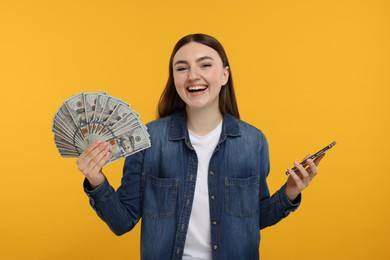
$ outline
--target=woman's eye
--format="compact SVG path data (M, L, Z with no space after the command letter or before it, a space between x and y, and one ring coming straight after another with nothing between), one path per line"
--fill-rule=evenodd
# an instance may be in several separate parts
M184 71L188 68L186 67L178 67L177 66L176 71L181 72L179 71Z
M201 68L202 67L203 68L207 68L212 66L212 64L206 63L207 64L202 64Z

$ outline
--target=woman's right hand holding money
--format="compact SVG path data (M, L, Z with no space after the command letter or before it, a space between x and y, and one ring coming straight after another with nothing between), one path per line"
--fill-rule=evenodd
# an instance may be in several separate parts
M102 142L101 140L97 140L90 145L79 157L76 162L79 170L88 180L92 188L95 189L104 182L104 176L102 172L102 167L111 156L110 151L110 145L106 142Z

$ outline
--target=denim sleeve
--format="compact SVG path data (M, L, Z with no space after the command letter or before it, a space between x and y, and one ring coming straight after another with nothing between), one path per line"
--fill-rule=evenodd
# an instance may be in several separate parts
M277 191L271 196L270 195L268 186L266 180L270 170L269 153L268 143L265 137L266 136L262 136L262 144L260 152L260 174L261 178L260 183L260 229L262 229L275 224L281 220L286 217L292 212L296 210L300 204L301 200L301 193L294 202L290 202L286 194L285 189L285 184Z
M143 152L139 152L126 158L120 187L115 191L106 178L102 185L92 191L87 180L84 181L84 190L89 198L90 204L97 214L109 227L117 236L121 235L131 230L138 222L141 216L141 172L142 168Z

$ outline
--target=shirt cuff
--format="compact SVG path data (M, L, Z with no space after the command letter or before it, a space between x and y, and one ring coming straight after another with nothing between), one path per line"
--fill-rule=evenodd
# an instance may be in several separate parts
M295 211L299 206L301 203L302 197L301 193L299 194L295 200L291 202L286 194L286 184L281 187L279 195L281 206L285 211L286 216L291 212Z
M94 201L105 201L109 196L109 195L113 189L110 185L107 179L105 177L103 183L96 188L94 190L91 186L88 180L85 177L83 184L84 191L91 201L91 203Z

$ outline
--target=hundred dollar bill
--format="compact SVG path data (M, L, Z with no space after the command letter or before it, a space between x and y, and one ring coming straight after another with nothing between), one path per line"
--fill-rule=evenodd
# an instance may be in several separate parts
M77 129L74 124L73 120L66 106L62 106L57 112L54 118L54 123L58 124L58 125L63 127L71 133L72 136L77 130Z
M58 126L62 131L65 134L71 139L73 143L83 149L84 149L85 145L85 141L83 135L79 132L77 127L75 126L73 121L69 113L69 112L65 106L62 106L56 115L54 119L53 127Z
M58 135L55 135L54 139L55 143L58 146L56 147L60 147L67 148L73 151L78 152L76 146L75 146L70 143L65 139Z
M73 158L78 157L78 155L71 152L63 151L59 151L61 156L65 158Z
M62 155L63 152L70 153L71 153L77 156L80 155L81 151L75 146L74 146L70 143L66 141L67 140L61 138L60 136L56 135L54 139L55 139L55 143L57 148Z
M90 127L92 130L90 134L94 137L97 131L97 127L100 116L105 106L108 99L108 96L106 95L98 94L96 101L96 103L95 110L93 114L93 118L91 122L90 123Z
M77 129L72 129L70 124L66 121L66 117L63 116L62 113L59 112L54 119L53 127L58 127L63 133L68 135L72 140L77 139L78 137L76 130ZM81 138L80 140L82 140Z
M100 135L104 135L112 131L127 121L126 119L130 119L130 116L138 121L139 121L138 114L131 110L127 105L119 104L111 114L104 124L102 131L101 130Z
M63 129L58 126L54 124L52 128L52 130L55 134L55 141L57 137L58 138L64 142L68 143L69 145L78 146L78 145L74 143L70 136L65 132L64 133Z
M140 121L134 121L132 122L127 124L120 128L115 129L115 131L109 132L111 133L104 136L103 137L107 139L114 138L112 137L120 136L127 132L132 131L136 128L140 127L143 128L143 126L138 122ZM145 132L145 136L148 137L149 137L145 130L146 129L141 129Z
M128 116L119 121L117 124L104 133L104 134L100 136L104 138L108 138L108 139L115 136L118 136L123 133L128 129L130 129L130 130L139 125L139 118L132 115L128 115Z
M116 147L112 152L111 158L105 163L107 164L119 159L135 153L141 150L148 148L151 144L149 139L145 133L143 127L135 127L133 130L126 132L121 135L114 138L108 141L112 147Z
M83 97L84 93L81 93L77 95L72 97L66 101L65 102L66 107L67 107L75 125L79 128L87 144L90 144L88 137L89 132L87 126L84 102L84 98Z
M79 152L75 151L72 149L66 147L62 147L59 145L57 145L57 149L58 149L61 155L67 154L68 155L74 155L72 156L77 157L81 154Z
M120 103L121 101L120 99L109 97L103 110L101 114L98 122L97 133L98 134L100 135L106 131L105 126L109 117L110 117L112 113Z
M92 131L91 127L91 123L94 117L95 110L97 102L98 94L107 94L103 92L93 92L91 93L84 93L84 101L86 118L86 122L88 129L89 134L91 134Z
M95 110L92 122L91 121L92 127L92 134L96 134L101 115L106 104L108 100L109 96L105 95L98 94L98 97L97 97Z
M115 117L115 121L114 119L112 123L111 121L109 126L111 131L116 131L114 130L120 128L123 126L131 122L135 121L139 122L140 121L139 116L140 115L131 109L125 106L118 106L118 108L113 113L112 117Z

